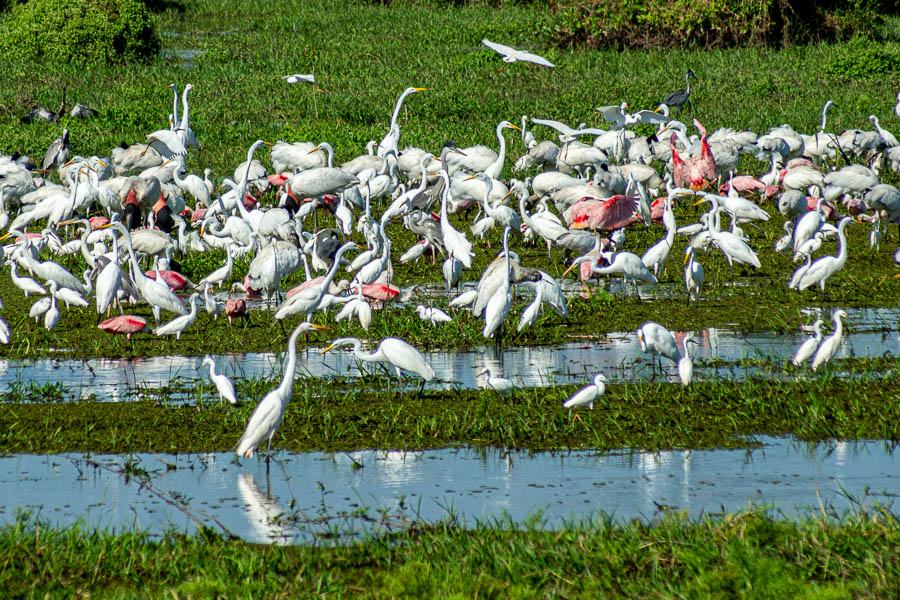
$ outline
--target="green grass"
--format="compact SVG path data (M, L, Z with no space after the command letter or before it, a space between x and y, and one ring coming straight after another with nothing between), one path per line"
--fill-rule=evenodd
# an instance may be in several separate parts
M888 130L897 125L891 112L900 75L895 71L875 77L824 71L825 64L849 47L845 44L805 46L773 50L755 49L589 52L551 47L551 34L560 17L541 6L438 8L400 1L390 6L338 0L233 3L192 0L184 3L185 11L168 10L160 15L164 57L182 50L199 51L195 61L166 58L148 64L81 67L15 62L5 65L5 83L0 92L0 150L20 150L38 158L64 125L70 127L73 152L105 154L119 142L139 143L147 133L166 126L172 100L167 84L193 82L191 118L203 150L189 156L189 168L213 167L220 177L231 174L254 139L330 141L340 162L362 153L366 141L385 134L395 98L410 84L430 89L409 99L401 115L402 145L411 144L435 150L449 138L463 145L478 143L496 144L494 128L501 119L516 121L521 114L601 125L595 106L628 101L633 108L655 107L665 94L683 85L683 72L690 66L700 79L693 88L691 113L711 130L722 125L761 131L785 122L804 132L815 131L823 101L831 98L841 109L832 113L832 130L869 126L866 116L877 113ZM102 111L100 118L83 122L66 118L57 125L19 123L23 105L42 104L55 109L66 85L70 102L83 101ZM499 72L500 58L479 44L483 37L536 50L559 66L551 70L516 63ZM322 93L314 94L312 86L286 85L279 76L296 72L315 72ZM523 147L516 141L510 151L519 154ZM537 133L549 139L550 130Z
M464 529L450 523L427 525L415 524L402 533L320 547L280 547L229 541L209 532L189 538L172 532L157 540L143 533L110 533L77 526L58 530L36 520L22 519L0 529L0 590L6 598L72 598L72 594L108 598L538 598L882 598L894 596L900 584L900 524L891 512L878 507L860 509L837 520L823 514L810 514L796 522L784 522L762 509L692 521L670 514L656 522L619 524L604 515L554 532L500 522Z
M875 438L900 441L900 388L895 359L875 363L853 378L831 372L815 379L730 381L724 379L694 384L689 388L667 383L610 384L593 411L579 410L576 417L561 405L579 386L568 385L526 389L503 395L490 391L415 392L401 390L381 376L370 376L363 380L298 380L273 447L295 451L322 450L333 451L372 448L419 449L466 445L538 450L578 448L613 449L731 448L753 446L755 435L793 435L804 440ZM233 450L255 405L275 384L261 380L237 380L238 397L247 400L236 407L219 404L215 390L205 384L160 390L155 398L132 402L6 403L0 411L0 448L5 452L196 452ZM175 391L187 395L192 404L165 400ZM886 368L890 374L878 376Z

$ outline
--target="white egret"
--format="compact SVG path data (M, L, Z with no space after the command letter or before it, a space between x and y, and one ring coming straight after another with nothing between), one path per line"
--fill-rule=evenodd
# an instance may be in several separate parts
M472 244L466 239L465 235L454 228L450 222L447 210L447 204L449 199L450 189L450 183L448 174L445 170L441 170L439 174L443 181L444 187L441 204L441 216L440 225L444 246L450 255L458 260L462 263L463 267L467 269L471 268L473 253L471 252Z
M489 299L484 310L485 325L483 331L483 337L491 338L509 314L512 302L512 292L510 279L511 263L510 255L508 246L510 230L507 226L504 230L503 242L506 268L505 276L500 281L500 286Z
M686 248L684 263L685 265L684 277L687 290L689 297L689 301L693 300L699 303L699 298L704 279L704 271L702 266L695 258L695 248L689 244Z
M416 308L416 312L421 320L430 322L432 326L436 325L438 323L450 322L453 319L447 313L437 308L424 306L420 304Z
M226 263L203 278L199 282L200 286L207 283L221 288L222 283L230 277L232 273L234 262L234 256L231 245L229 245L226 250Z
M679 377L683 386L688 386L691 384L693 373L693 363L691 359L689 348L689 344L697 344L698 342L695 338L690 335L686 335L683 340L683 352L678 364Z
M568 399L563 405L564 408L573 408L587 405L591 411L595 401L605 393L605 383L609 380L602 374L597 374L594 378L592 384L582 388Z
M148 278L139 265L130 234L126 227L121 222L113 221L101 227L101 229L112 227L121 233L125 240L131 260L133 275L133 280L142 297L151 305L155 318L158 324L161 310L165 310L180 315L185 315L187 311L182 302L170 289L164 282Z
M666 230L666 234L664 238L652 246L645 252L641 258L644 265L649 268L652 268L654 275L658 277L660 267L662 267L667 259L674 244L674 240L677 226L671 204L671 195L666 198L663 216L663 220Z
M529 62L542 66L551 67L556 66L546 59L538 55L493 42L489 41L488 39L484 38L481 43L503 56L504 63L513 63L518 61Z
M287 349L288 356L285 366L283 377L278 387L268 393L259 403L248 421L246 428L237 445L235 451L237 455L247 458L252 458L259 444L265 440L269 451L273 437L280 427L284 412L290 400L297 361L296 343L300 334L312 330L325 328L307 322L303 322L295 328L288 340Z
M486 376L481 387L487 389L492 389L499 392L511 391L516 389L516 385L510 379L494 375L492 375L490 369L486 368L477 376Z
M343 254L352 249L360 248L355 242L348 242L340 247L335 255L333 262L329 270L320 283L302 290L287 299L278 306L274 314L274 319L279 320L295 314L306 314L308 321L311 317L311 313L317 309L336 274L340 266Z
M352 344L354 356L360 361L390 363L394 368L399 380L402 378L401 369L413 372L422 377L426 382L434 378L434 371L425 361L423 355L414 347L402 339L390 337L382 340L374 352L367 354L361 351L362 341L356 338L349 337L337 339L319 353L323 354L337 347Z
M843 332L843 325L842 318L848 318L848 314L843 310L836 310L833 315L834 328L833 333L822 341L813 359L811 366L814 372L821 366L829 362L836 353L839 346L842 340Z
M50 297L51 301L51 305L44 315L44 326L48 331L54 328L58 322L60 317L60 312L58 308L56 296L52 293L55 287L55 283L51 287L51 293Z
M210 378L214 384L221 399L226 400L233 405L237 403L234 385L228 377L223 374L217 374L215 371L216 365L214 359L209 355L205 355L200 365L208 365Z
M543 300L543 291L544 287L538 284L534 284L535 296L533 302L521 313L517 329L520 332L527 327L531 327L536 323L540 313L540 307Z
M24 292L26 298L31 294L44 295L47 294L47 290L35 280L26 276L19 276L17 272L17 261L10 260L6 262L10 267L10 274L13 284Z
M796 351L792 359L792 363L796 366L800 366L813 356L821 342L823 334L822 327L825 322L821 319L817 319L813 325L814 331L814 336L803 341Z
M198 292L194 292L190 297L189 301L190 307L188 314L176 317L167 323L154 329L153 333L158 336L175 334L176 340L180 340L180 335L195 321L197 314L197 301L200 295Z
M379 144L376 151L376 155L380 157L385 157L388 152L393 150L395 157L399 150L400 129L398 120L400 111L403 103L406 97L413 93L427 90L427 88L411 87L407 87L397 100L393 111L389 130Z
M680 359L680 356L674 335L667 329L663 326L655 322L649 321L636 330L642 353L646 352L657 357L660 363L661 369L661 361L660 357L664 356L677 363Z
M839 251L837 256L826 256L819 259L812 263L805 271L799 279L796 286L798 290L803 290L814 285L818 284L823 295L826 282L831 277L843 268L847 260L847 241L843 231L846 225L852 221L852 217L844 217L838 225L837 230L838 235Z

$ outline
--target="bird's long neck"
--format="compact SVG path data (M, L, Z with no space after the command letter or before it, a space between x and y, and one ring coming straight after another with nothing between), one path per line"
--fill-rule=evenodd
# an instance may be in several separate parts
M173 106L172 127L178 120L178 100L177 85L173 84L172 86L173 92Z
M297 354L296 343L300 333L299 328L294 331L289 339L287 348L288 358L283 377L278 389L283 393L279 396L284 398L283 405L285 405L289 402L290 398L289 390L291 389L296 369L297 359Z
M844 232L843 232L846 221L838 226L839 250L837 257L838 262L842 265L846 262L847 256L847 241Z
M690 73L686 74L686 92L688 96L690 93Z
M342 246L335 255L334 260L329 270L326 274L324 279L320 286L322 293L327 289L335 276L340 266L340 262L343 255L350 247Z
M183 113L180 128L186 133L189 127L189 111L188 94L191 88L190 87L186 87L183 92L182 99ZM177 120L177 111L175 117Z
M839 340L841 339L843 331L842 319L840 315L836 315L834 318L835 329L832 335L833 338Z
M823 108L822 114L822 118L820 126L820 131L824 131L826 126L827 116L827 111L828 109L831 105L828 103L826 103Z
M504 127L498 126L496 130L496 134L499 144L498 156L493 164L499 168L498 176L499 176L505 162L506 152L506 143L505 138L503 135L503 131Z

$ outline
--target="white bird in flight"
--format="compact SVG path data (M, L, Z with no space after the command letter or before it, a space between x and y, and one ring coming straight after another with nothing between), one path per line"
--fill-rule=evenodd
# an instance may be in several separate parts
M286 83L292 84L304 82L307 83L315 83L315 79L313 74L295 74L291 75L285 75L280 77L288 82Z
M519 61L530 62L543 66L550 67L556 66L543 57L527 52L518 50L498 43L492 42L485 38L481 42L489 48L502 55L503 55L503 61L507 63L511 63Z

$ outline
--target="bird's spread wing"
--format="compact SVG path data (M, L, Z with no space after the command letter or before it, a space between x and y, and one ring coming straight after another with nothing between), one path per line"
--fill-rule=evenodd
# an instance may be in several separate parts
M610 106L601 106L596 108L597 111L601 113L606 120L614 123L622 121L624 119L624 115L620 106L616 105Z
M171 158L174 156L183 156L187 154L187 150L177 133L171 130L159 130L147 135L147 143L166 158Z
M487 38L482 39L482 43L489 48L505 56L507 56L516 52L518 52L513 48L497 43L489 41Z
M669 121L670 119L664 115L650 110L642 110L630 115L636 122L643 123L664 123Z
M531 121L536 124L550 127L556 130L565 135L571 135L575 130L561 122L554 120L546 119L532 118Z
M516 56L517 60L530 62L536 64L543 66L550 67L555 67L555 65L546 59L540 56L530 53L521 51Z

